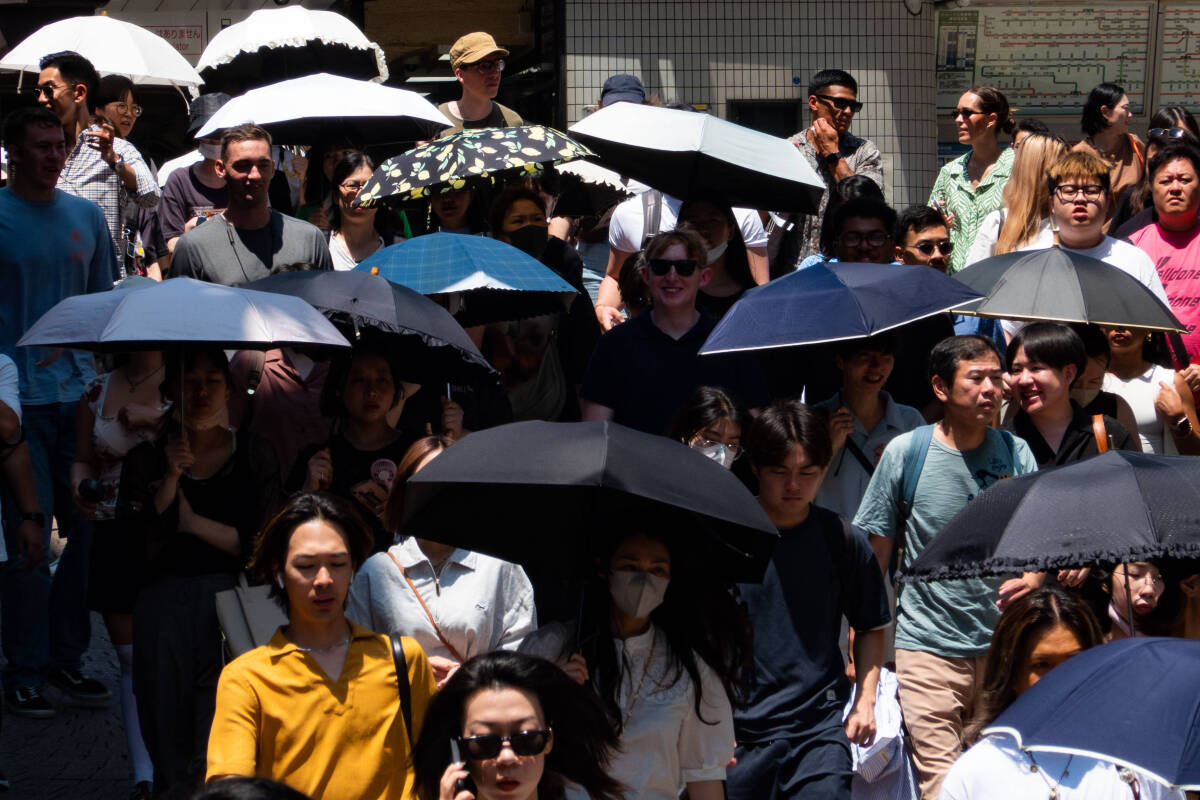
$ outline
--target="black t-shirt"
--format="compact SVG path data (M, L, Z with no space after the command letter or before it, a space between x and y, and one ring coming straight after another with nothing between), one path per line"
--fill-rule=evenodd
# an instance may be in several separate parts
M720 320L729 310L744 294L746 290L742 290L727 296L718 296L709 294L701 290L697 295L697 307L701 308L716 320Z
M1013 419L1012 426L1013 432L1028 443L1040 469L1069 463L1100 455L1093 429L1093 415L1098 412L1086 412L1072 400L1074 413L1057 452L1051 449L1036 427L1031 417L1025 411L1019 411ZM1111 449L1131 451L1136 450L1137 439L1112 416L1103 415L1103 421Z
M193 165L185 169L177 169L169 175L157 209L162 236L167 240L182 236L187 222L198 215L207 215L224 210L228 204L228 189L223 185L216 188L210 187L201 182L195 174L198 165Z
M850 692L839 643L842 616L855 630L868 631L886 625L891 619L882 573L865 534L828 509L812 506L808 518L796 528L782 530L761 584L739 584L738 589L752 625L754 645L753 664L746 701L735 713L735 731L739 744L798 738L841 724L842 712Z
M701 386L719 387L728 391L743 408L762 407L769 401L766 384L757 362L749 354L733 353L700 356L699 350L715 326L715 321L703 311L693 328L677 340L662 332L652 321L651 312L647 311L615 327L600 338L584 375L580 394L583 398L613 409L615 422L650 433L665 434L691 392Z

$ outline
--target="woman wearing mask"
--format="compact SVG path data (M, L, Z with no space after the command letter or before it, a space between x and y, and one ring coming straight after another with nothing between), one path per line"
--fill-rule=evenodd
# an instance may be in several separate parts
M612 724L620 731L621 752L612 762L611 775L627 787L624 797L645 800L675 800L685 787L691 800L724 798L723 779L734 748L732 706L736 683L749 651L737 606L715 576L705 575L697 564L682 563L683 548L673 548L657 534L635 533L615 541L600 559L601 571L585 590L581 629L558 623L541 628L522 643L522 651L556 660L571 678L596 690ZM672 522L639 508L629 510L644 531L667 531Z
M75 504L94 526L88 571L88 608L101 613L118 658L121 674L121 709L135 786L132 798L150 798L154 771L141 732L133 689L133 613L144 560L129 530L116 521L118 492L123 458L140 443L156 440L162 431L164 418L170 407L158 388L163 379L164 363L161 351L144 351L131 354L117 368L94 379L85 390L78 407L75 460L71 468L71 482Z
M312 797L393 798L409 797L413 786L410 752L435 686L427 659L414 639L400 638L403 661L397 660L390 637L371 632L347 620L344 607L351 580L372 547L372 534L350 504L330 494L304 494L293 497L259 535L249 571L272 588L270 594L285 610L289 622L277 630L268 643L238 657L222 670L217 696L217 713L208 739L207 780L211 782L234 776L258 776L276 779Z
M971 146L967 153L945 165L938 174L929 199L929 205L939 209L945 215L954 247L948 270L950 275L966 266L966 258L984 219L1003 204L1003 191L1013 168L1014 154L1011 148L1001 148L998 139L1000 133L1012 133L1015 128L1007 99L1002 92L992 87L974 87L959 97L953 118L957 128L959 142Z
M679 224L691 227L704 239L707 249L707 265L712 271L712 278L697 294L697 306L708 312L715 319L720 319L745 292L756 285L750 270L746 247L742 239L740 229L729 206L702 200L689 200L681 205L678 217Z
M1138 427L1132 410L1127 402L1117 394L1103 390L1104 379L1111 362L1111 352L1107 337L1103 329L1094 324L1072 323L1071 327L1082 340L1087 360L1083 370L1071 388L1071 397L1087 414L1104 414L1117 420L1127 431L1134 432ZM1140 438L1134 437L1131 443L1140 453L1141 449Z
M1079 599L1058 587L1043 587L1010 604L997 624L983 674L978 710L974 723L966 731L967 742L979 740L955 762L942 785L940 797L944 800L1044 800L1047 796L1061 800L1157 800L1164 798L1183 800L1183 793L1169 791L1159 782L1104 760L1078 755L1028 751L1020 748L1011 736L997 732L978 739L981 730L987 727L1003 710L1053 668L1102 641L1096 619Z
M1200 455L1200 427L1191 390L1181 374L1151 361L1149 357L1155 346L1155 335L1140 329L1106 328L1112 358L1102 388L1121 397L1132 407L1143 452L1168 455L1187 454Z
M493 652L469 660L432 699L414 754L417 798L431 800L563 800L567 783L594 800L618 800L623 796L619 785L606 769L617 746L616 734L594 695L571 682L559 669L544 660L517 653Z
M965 261L967 266L989 257L1028 248L1049 247L1054 243L1050 220L1050 196L1046 175L1050 165L1067 152L1066 146L1059 138L1031 133L1023 139L1019 151L1014 158L1011 176L1003 190L1003 207L985 217Z
M1129 122L1132 117L1129 97L1120 85L1105 82L1098 85L1090 91L1082 113L1081 128L1085 138L1073 147L1073 151L1088 152L1105 160L1110 166L1110 191L1113 198L1117 197L1127 188L1140 183L1145 171L1145 146L1137 136L1129 132ZM1115 204L1110 206L1105 223L1107 227L1115 209Z
M135 535L146 557L145 575L133 612L134 686L142 732L153 763L155 794L186 792L203 781L205 740L214 715L217 679L221 668L222 639L215 608L215 593L232 588L260 528L280 503L278 469L270 444L248 433L236 433L227 426L228 364L223 350L215 349L168 356L162 384L164 396L175 403L179 429L156 441L140 444L127 454L122 471L117 510L117 522Z
M703 386L694 390L668 434L670 438L677 440L700 452L727 469L731 469L735 460L742 454L741 439L744 419L741 411L731 397L720 388Z
M427 655L440 687L467 659L498 649L515 650L523 638L537 627L532 586L521 567L493 557L416 537L409 537L368 559L349 589L347 616L374 631L414 637ZM403 516L404 486L410 478L454 442L448 438L429 436L415 442L404 456L390 494L384 518L388 531L399 531Z
M377 207L360 207L353 204L355 199L374 171L374 163L364 152L350 152L338 162L331 175L334 201L331 206L329 247L334 270L351 270L364 259L392 242L390 234L386 239L377 228Z

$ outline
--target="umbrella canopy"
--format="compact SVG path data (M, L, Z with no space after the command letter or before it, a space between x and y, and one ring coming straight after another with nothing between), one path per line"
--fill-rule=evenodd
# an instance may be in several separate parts
M0 59L0 69L38 73L40 61L46 55L67 50L78 52L90 61L101 75L116 74L127 76L134 84L198 88L202 81L201 76L175 48L160 36L142 27L106 15L67 18L42 27L14 47Z
M1057 247L1040 250L1013 252L983 260L955 274L954 278L986 296L984 301L963 313L1003 319L1061 322L1087 322L1105 326L1118 326L1184 332L1184 328L1167 306L1139 281L1120 269L1097 259Z
M676 537L720 573L740 582L760 581L779 535L753 496L732 473L679 442L633 430L612 422L556 423L533 421L509 424L473 433L440 455L409 480L406 489L406 532L534 567L566 569L591 561L597 539L613 534L604 510L628 501L647 504L661 521L663 513L679 521L671 530L655 531Z
M279 274L245 285L246 289L298 297L322 312L352 341L381 338L404 369L406 378L418 383L495 378L496 372L481 354L460 325L437 303L410 289L366 272L346 271L308 271Z
M1013 702L983 733L1005 733L1014 737L1021 749L1083 755L1132 767L1169 786L1188 791L1200 790L1200 642L1182 639L1137 637L1107 643L1080 653L1050 671Z
M464 327L565 311L576 290L553 271L519 249L487 237L444 233L435 233L421 236L381 249L358 264L354 270L373 273L425 295L458 293L461 298L461 306L454 317Z
M267 129L277 144L310 144L339 136L365 145L424 138L451 124L434 105L417 93L372 82L321 73L287 80L252 90L230 100L215 113L196 134L196 138L212 138L218 131L246 123L254 123Z
M567 130L596 153L603 164L676 198L718 200L732 206L815 213L826 184L791 142L714 117L708 114L629 103L615 103L587 116Z
M589 156L591 151L555 129L534 125L466 130L412 149L381 164L359 193L358 202L365 206L390 198L400 202L463 189L474 183L491 183L538 172L546 166Z
M570 217L600 215L616 204L634 195L635 191L621 175L590 161L578 160L557 166L553 169L560 177L560 189L554 211L556 215Z
M119 352L146 349L162 349L167 345L184 344L236 349L266 349L278 346L349 347L349 343L320 312L299 298L224 286L187 278L174 278L149 287L73 296L60 301L31 326L17 344L23 346L63 347L103 352Z
M980 294L927 266L840 262L824 262L796 271L747 292L727 311L699 352L705 354L822 343L870 336L977 301Z
M369 40L352 21L334 12L315 10L295 5L276 9L259 9L244 20L223 29L212 38L197 63L197 69L207 85L219 89L231 84L243 90L292 78L323 72L365 80L384 82L389 75L385 56L380 46Z
M904 573L904 580L938 580L1079 567L1100 562L1125 562L1165 556L1200 557L1200 459L1188 456L1161 456L1125 451L1109 451L1103 455L997 482L975 498L954 517Z

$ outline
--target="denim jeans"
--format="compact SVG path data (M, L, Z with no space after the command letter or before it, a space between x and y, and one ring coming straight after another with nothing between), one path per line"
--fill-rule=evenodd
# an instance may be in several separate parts
M72 504L68 473L74 456L77 402L25 406L22 410L23 427L32 458L39 508L47 518L43 534L47 558L28 575L18 554L16 535L20 516L15 502L5 498L5 537L10 560L4 564L4 579L0 594L0 643L7 660L2 676L5 690L42 686L48 665L77 669L90 641L90 620L86 604L86 586L91 526L78 524L81 519ZM58 518L60 532L69 534L53 578L48 567L51 516Z

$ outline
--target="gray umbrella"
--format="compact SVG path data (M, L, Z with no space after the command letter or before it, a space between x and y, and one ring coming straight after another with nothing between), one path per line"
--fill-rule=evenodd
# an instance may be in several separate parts
M1124 271L1102 261L1058 247L1040 250L1012 252L984 260L958 273L953 277L986 296L978 305L957 309L961 313L994 318L1032 321L1081 322L1113 327L1124 327L1171 331L1186 330L1167 306L1140 282Z

